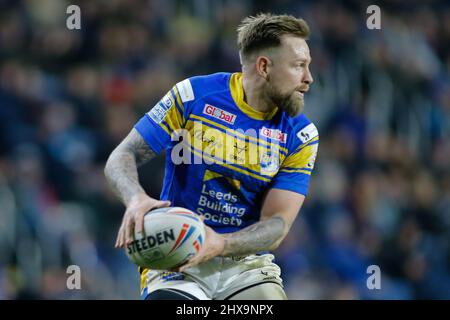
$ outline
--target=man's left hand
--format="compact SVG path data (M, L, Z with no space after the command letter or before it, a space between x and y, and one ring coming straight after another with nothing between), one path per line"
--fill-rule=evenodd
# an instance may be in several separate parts
M178 272L182 272L187 269L197 265L203 262L205 262L217 256L219 256L223 253L225 245L225 238L222 234L217 233L209 227L205 225L205 241L199 252L185 264L180 267L174 270Z

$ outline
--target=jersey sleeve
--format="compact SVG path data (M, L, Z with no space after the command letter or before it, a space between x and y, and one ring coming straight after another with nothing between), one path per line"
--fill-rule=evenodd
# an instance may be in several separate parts
M136 123L134 127L141 135L153 151L157 154L167 147L171 140L171 136L179 129L183 128L188 115L190 102L194 100L194 92L190 80L187 79L178 83L149 111Z
M308 192L310 177L313 170L318 150L319 140L318 132L315 126L311 123L296 134L301 143L295 148L282 163L278 172L273 179L271 184L271 188L283 189L295 192L306 196Z

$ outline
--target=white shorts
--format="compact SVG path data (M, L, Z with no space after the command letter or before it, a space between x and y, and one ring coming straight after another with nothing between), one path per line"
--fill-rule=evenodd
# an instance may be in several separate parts
M209 300L214 299L221 300L226 299L235 294L247 288L264 283L276 283L282 287L282 280L280 276L281 272L279 266L272 262L275 257L271 254L266 254L262 255L252 255L244 257L217 257L206 262L186 270L182 273L152 270L147 269L142 272L141 285L141 297L144 299L150 293L159 289L174 289L185 292L201 300Z

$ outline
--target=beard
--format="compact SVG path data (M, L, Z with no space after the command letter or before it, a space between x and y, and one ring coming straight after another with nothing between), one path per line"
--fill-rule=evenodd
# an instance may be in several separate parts
M298 115L303 112L304 106L304 100L302 96L298 91L294 91L288 94L284 93L277 89L269 82L268 85L268 96L276 106L286 113L289 117L294 117Z

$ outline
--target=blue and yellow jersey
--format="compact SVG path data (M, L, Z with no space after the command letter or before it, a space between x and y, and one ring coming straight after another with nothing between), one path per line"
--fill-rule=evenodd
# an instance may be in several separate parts
M263 198L268 189L273 188L283 189L307 195L310 176L313 169L319 141L317 128L302 114L296 117L290 117L277 109L267 113L260 112L252 108L245 102L241 73L217 73L212 75L191 77L177 84L146 114L134 126L155 153L166 151L166 163L164 183L161 195L161 200L170 200L173 206L185 207L205 217L205 223L220 233L234 232L259 221Z

